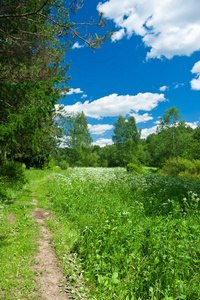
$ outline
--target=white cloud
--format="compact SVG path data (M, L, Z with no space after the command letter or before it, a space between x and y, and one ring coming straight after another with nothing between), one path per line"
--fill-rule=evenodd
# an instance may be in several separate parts
M198 121L194 122L187 122L185 123L189 126L193 129L194 129L200 125L198 125L199 121Z
M84 47L84 45L80 45L79 42L75 42L72 47L72 49L79 49Z
M59 147L61 148L70 147L68 146L71 141L71 137L69 136L63 136L63 137L59 139L61 143L60 143Z
M154 127L142 129L141 132L141 138L145 138L149 135L156 132L157 126L152 126Z
M192 79L190 83L191 85L192 90L200 90L200 61L199 61L195 63L191 71L194 75L195 73L197 77L196 79Z
M94 125L88 124L88 127L91 133L97 135L103 135L106 131L110 130L114 127L113 125L105 124L98 124Z
M69 105L65 106L66 112L71 113L75 113L83 111L86 116L93 118L99 119L105 117L112 117L120 115L124 115L129 114L134 112L138 113L138 111L150 111L154 108L158 106L159 102L167 101L166 100L163 94L144 93L140 93L134 96L130 95L124 95L112 94L91 102L87 101L83 102L85 103L78 102L73 105Z
M200 0L192 0L188 1L182 0L131 0L110 0L103 3L100 2L96 8L103 13L105 18L113 20L116 26L119 30L124 29L128 38L135 34L141 36L146 46L151 48L147 54L147 58L160 58L164 56L169 59L176 55L185 55L189 56L194 52L200 50L200 17L199 19L200 4Z
M168 88L167 86L162 86L158 89L162 92L163 92L169 89Z
M97 145L101 147L105 147L107 145L112 145L113 143L112 139L107 139L101 138L99 139L95 142L93 142L93 145Z
M123 27L122 29L121 29L118 31L114 32L111 38L113 42L117 41L121 39L125 36L125 31Z
M195 63L191 71L193 73L195 73L200 74L200 61L199 61Z
M82 99L87 97L86 93L85 95L84 93L81 97Z
M83 92L80 88L76 88L76 89L71 88L69 91L70 92L62 91L61 92L61 96L63 96L63 97L67 95L69 95L83 93ZM87 97L88 96L84 94L81 98Z
M176 83L174 87L174 89L176 89L182 86L184 86L184 83Z
M137 124L138 123L144 122L144 123L148 121L153 119L152 115L151 117L148 113L146 113L142 115L137 114L135 113L131 113L130 116L133 116L135 119Z
M191 80L190 84L191 82L191 85L192 90L200 90L200 76L196 79Z
M71 88L69 92L67 92L67 95L77 94L82 93L84 92L79 88L74 89L72 88Z

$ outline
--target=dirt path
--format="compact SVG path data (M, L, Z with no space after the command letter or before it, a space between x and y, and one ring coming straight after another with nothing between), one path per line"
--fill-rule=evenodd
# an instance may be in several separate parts
M51 236L50 232L44 225L44 220L49 218L49 212L44 211L37 207L37 200L33 198L32 204L36 206L35 210L33 212L32 216L40 225L40 233L41 237L38 242L39 244L39 251L36 257L37 264L33 267L38 273L38 280L41 286L40 291L42 295L41 300L70 300L70 295L65 292L64 278L63 277L62 270L58 267L58 263L55 252L52 248L50 240L51 240Z

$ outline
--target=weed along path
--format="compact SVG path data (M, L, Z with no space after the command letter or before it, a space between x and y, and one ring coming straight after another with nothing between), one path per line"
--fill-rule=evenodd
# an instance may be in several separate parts
M37 207L37 200L33 199L32 203L36 206L32 214L33 219L39 223L40 227L40 234L41 236L38 242L39 243L38 252L36 256L36 265L34 266L34 270L37 271L39 284L41 285L40 290L41 295L41 299L48 300L70 300L70 295L66 292L62 270L58 267L58 263L57 258L55 252L52 248L51 243L51 234L48 228L44 225L44 221L50 217L49 212L43 210Z

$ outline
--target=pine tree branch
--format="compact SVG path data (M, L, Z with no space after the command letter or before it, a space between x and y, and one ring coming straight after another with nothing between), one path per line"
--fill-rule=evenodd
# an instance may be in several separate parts
M0 15L0 19L16 18L21 18L32 15L36 15L39 12L48 4L49 0L48 0L44 2L42 6L38 9L32 12L21 14L16 14L4 15Z
M98 23L93 21L89 22L77 23L66 24L57 21L45 14L41 13L42 9L47 5L49 1L50 0L46 0L41 7L34 11L22 14L16 14L0 15L0 19L4 19L21 18L28 21L32 22L37 23L37 21L29 17L34 16L38 16L45 20L46 20L60 28L71 31L73 35L81 40L91 48L93 49L105 39L106 38L100 38L95 41L92 40L92 39L88 41L88 40L81 36L73 27L81 26L96 26L103 27L107 24L106 23L103 19L102 21L102 15L100 15L100 19ZM34 35L34 33L30 33L29 31L24 31L24 33L30 34ZM71 8L68 9L64 8L64 11L68 12ZM53 4L49 4L53 7L56 6ZM15 39L17 38L13 37L11 38Z

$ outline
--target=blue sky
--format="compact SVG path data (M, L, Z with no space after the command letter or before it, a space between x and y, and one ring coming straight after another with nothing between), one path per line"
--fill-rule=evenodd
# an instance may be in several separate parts
M115 32L111 40L103 44L100 49L93 51L84 45L81 40L75 39L71 50L66 53L66 60L72 62L68 75L73 77L68 83L71 88L70 92L62 98L61 103L64 104L67 112L75 112L84 111L88 119L89 128L95 144L102 146L112 143L113 125L120 113L128 118L131 114L135 117L138 129L142 129L142 137L146 137L149 133L155 132L160 117L165 110L173 106L180 110L183 120L194 128L200 124L200 20L199 16L200 8L200 0L186 0L112 0L106 1L86 0L84 6L75 17L75 21L89 20L91 16L98 19L98 11L102 11L108 23L107 29L113 28ZM99 30L95 28L91 30Z

